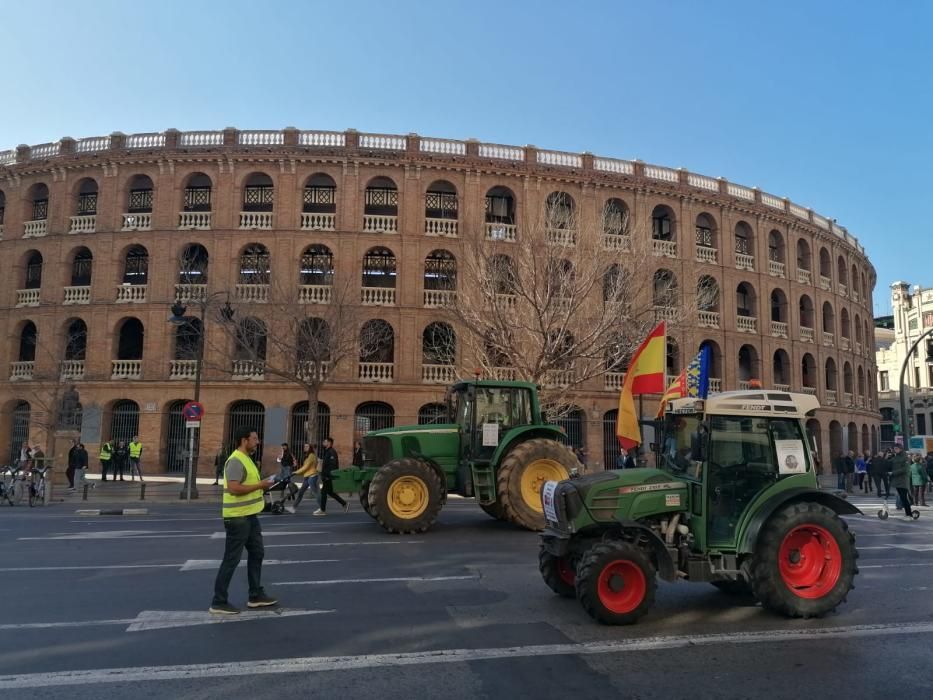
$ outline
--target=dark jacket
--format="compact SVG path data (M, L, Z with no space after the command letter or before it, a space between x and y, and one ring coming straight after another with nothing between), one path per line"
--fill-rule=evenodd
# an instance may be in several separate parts
M353 454L352 465L360 467L364 466L364 456L362 448L354 450Z
M330 478L333 471L339 469L339 459L336 450L332 446L328 448L325 448L321 457L321 471L324 478Z
M76 448L75 453L75 469L86 469L88 466L88 454L85 448Z
M77 468L76 455L78 448L75 444L69 449L67 459L67 466L72 469Z
M113 453L113 461L116 467L124 466L123 467L128 466L129 454L128 448L124 447L117 447Z
M842 460L843 469L843 473L848 474L854 473L855 469L855 463L852 457L846 455Z
M895 454L889 461L892 474L891 479L891 483L894 488L910 489L910 465L906 453L902 452L899 454Z

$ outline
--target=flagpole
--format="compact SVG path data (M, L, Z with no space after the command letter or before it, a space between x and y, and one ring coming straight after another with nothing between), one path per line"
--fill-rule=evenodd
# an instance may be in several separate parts
M644 444L644 440L642 420L644 414L643 409L643 395L639 393L638 398L638 403L639 405L638 410L639 416L638 414L639 433L640 439L639 450L639 456L642 451L641 449Z

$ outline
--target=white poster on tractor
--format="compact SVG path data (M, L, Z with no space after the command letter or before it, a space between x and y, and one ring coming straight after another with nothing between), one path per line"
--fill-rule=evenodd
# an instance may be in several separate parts
M775 445L779 469L779 473L783 475L806 473L806 461L804 443L799 440L775 440Z

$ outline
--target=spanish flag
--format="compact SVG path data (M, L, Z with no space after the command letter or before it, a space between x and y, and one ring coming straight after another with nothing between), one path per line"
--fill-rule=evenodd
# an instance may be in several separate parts
M634 395L650 393L661 394L664 390L666 343L666 331L665 322L661 321L651 332L634 354L624 380L620 395L616 431L621 447L629 450L641 443L639 421L634 402Z

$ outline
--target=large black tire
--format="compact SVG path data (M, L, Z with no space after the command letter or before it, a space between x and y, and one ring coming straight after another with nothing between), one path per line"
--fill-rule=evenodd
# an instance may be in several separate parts
M438 475L431 466L422 461L412 458L404 458L391 461L378 470L371 481L368 490L370 515L386 530L392 533L407 534L424 532L434 524L442 506L442 485Z
M540 530L544 528L545 522L540 496L540 490L546 480L561 480L569 478L570 470L578 465L578 461L570 449L554 440L537 437L515 446L500 463L497 475L498 500L505 518L517 525L530 530Z
M372 516L372 512L369 503L369 491L370 483L364 483L361 487L359 491L359 497L360 503L363 509L368 515Z
M504 520L506 519L503 513L500 503L498 501L490 504L480 504L481 509L488 515L493 518L499 520Z
M539 552L539 570L545 582L553 592L563 597L572 598L576 595L575 583L576 577L569 561L565 558L555 556L546 550L542 543Z
M819 617L834 610L854 587L854 577L857 573L855 540L846 523L831 509L814 502L800 502L786 506L770 518L759 535L751 569L751 589L763 607L789 617Z
M740 579L734 580L713 581L711 584L725 594L738 597L751 596L752 592L750 584L747 581Z
M604 542L594 545L582 555L576 570L576 595L584 609L592 618L603 624L612 625L627 625L636 623L653 605L657 586L656 573L647 553L633 544L625 542Z

